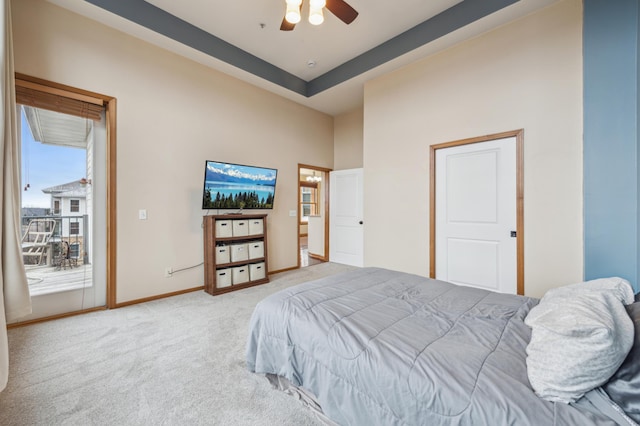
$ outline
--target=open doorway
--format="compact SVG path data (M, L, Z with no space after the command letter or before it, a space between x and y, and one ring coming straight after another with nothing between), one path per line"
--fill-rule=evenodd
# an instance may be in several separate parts
M329 251L329 177L330 169L307 165L298 164L298 240L299 250L298 267L305 267L328 261Z

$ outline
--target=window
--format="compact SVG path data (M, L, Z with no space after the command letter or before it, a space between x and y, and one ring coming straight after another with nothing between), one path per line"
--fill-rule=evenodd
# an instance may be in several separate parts
M301 221L307 224L309 216L313 216L318 214L318 192L317 183L312 183L300 182L300 188L301 192L300 197L301 202L300 209L302 213L301 216Z
M70 200L70 212L79 212L80 210L80 200L75 199L71 199L73 200Z
M70 230L70 235L79 235L79 232L80 226L79 222L71 222L70 225L69 232Z
M60 201L58 200L54 200L53 213L54 214L56 215L60 214Z

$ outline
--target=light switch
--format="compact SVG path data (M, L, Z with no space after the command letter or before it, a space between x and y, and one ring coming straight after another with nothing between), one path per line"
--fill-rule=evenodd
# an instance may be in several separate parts
M296 217L297 215L297 211L295 210L290 210L289 212L289 216L292 217Z
M140 209L139 212L139 220L146 220L147 218L147 210L145 209Z

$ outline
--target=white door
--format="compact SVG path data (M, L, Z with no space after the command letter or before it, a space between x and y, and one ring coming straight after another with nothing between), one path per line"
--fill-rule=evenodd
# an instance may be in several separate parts
M330 261L355 266L363 266L363 169L350 169L330 172Z
M436 235L435 266L436 278L458 284L482 288L505 293L517 294L517 242L515 233L517 221L516 206L516 137L443 148L436 151Z

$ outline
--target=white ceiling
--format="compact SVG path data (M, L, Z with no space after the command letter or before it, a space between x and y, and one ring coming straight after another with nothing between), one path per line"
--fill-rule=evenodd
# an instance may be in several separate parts
M394 1L346 0L360 14L350 25L346 25L331 13L325 10L325 22L318 26L311 25L305 18L308 14L308 0L303 2L303 19L293 31L279 31L285 8L285 0L273 0L246 2L236 1L190 0L177 2L173 0L144 0L208 32L305 80L310 80L324 73L462 1L458 0L404 0L395 2L398 6L390 8ZM315 68L308 68L307 63L310 58L317 62ZM262 29L260 23L266 25Z
M250 2L234 0L145 0L150 4L307 82L323 75L359 55L363 54L463 1L455 0L346 0L360 15L348 26L325 9L325 22L319 26L313 26L306 21L307 7L303 7L303 19L292 32L279 31L285 8L285 0L254 0ZM151 30L83 0L47 0L52 3L223 72L309 107L331 115L337 115L358 108L363 103L363 86L366 81L430 55L546 6L559 0L521 0L472 23L364 71L310 97L302 95L207 54ZM493 0L465 0L464 3L485 3ZM316 63L315 67L307 66L310 59Z

